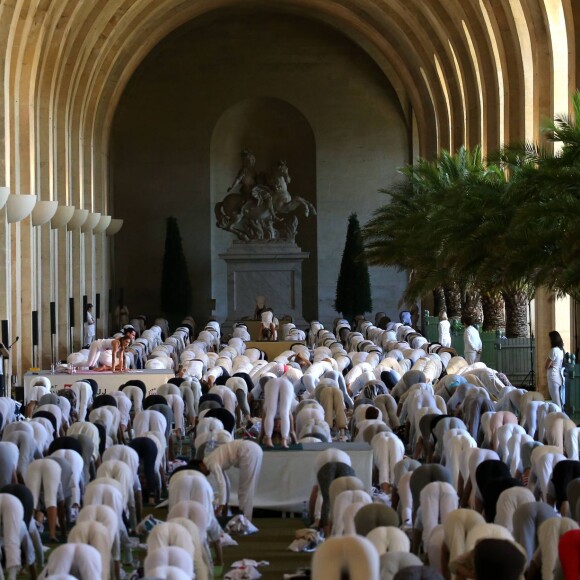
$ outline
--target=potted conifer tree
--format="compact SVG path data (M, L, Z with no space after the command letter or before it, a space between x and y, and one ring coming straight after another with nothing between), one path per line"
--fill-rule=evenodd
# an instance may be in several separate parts
M336 298L334 306L336 311L342 313L343 317L350 321L356 316L372 311L372 303L370 277L366 260L360 226L356 212L349 216L347 233L336 290Z
M182 242L176 217L168 217L166 221L166 236L162 270L161 291L161 310L169 321L171 328L178 326L185 316L190 314L192 302L192 289L186 261L182 246Z

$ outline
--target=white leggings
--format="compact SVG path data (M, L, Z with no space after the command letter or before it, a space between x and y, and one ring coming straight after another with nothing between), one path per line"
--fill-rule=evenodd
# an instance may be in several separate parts
M169 546L176 546L181 548L193 555L194 551L194 547L192 539L188 533L184 533L184 527L174 522L165 522L157 525L151 530L147 539L147 548L149 552L153 552L159 549L163 549Z
M561 407L565 400L565 391L564 387L563 382L560 377L556 378L553 377L549 371L547 375L548 388L550 395L551 400L556 404Z
M34 502L34 508L37 509L40 503L41 491L42 491L45 508L56 507L59 499L62 499L61 476L62 471L60 466L55 460L48 459L39 459L31 462L24 478L25 483L32 493Z
M249 521L252 519L255 491L260 472L263 454L262 449L257 445L248 441L240 450L238 463L239 471L238 500L239 507Z
M174 566L186 572L190 578L194 577L194 568L192 556L185 550L176 546L169 546L161 548L149 553L145 559L144 564L145 577L151 576L152 570L161 566Z
M78 514L77 524L84 522L98 522L104 525L108 530L112 543L110 550L111 557L116 561L120 560L121 555L120 544L120 535L118 529L119 528L117 515L112 508L103 505L84 506Z
M324 421L324 411L319 405L313 406L310 405L301 409L296 416L295 425L296 433L300 435L303 431L304 426L312 420Z
M379 480L379 484L386 483L392 484L394 481L394 467L396 463L403 459L404 455L404 446L401 440L395 434L380 433L373 438L371 443L374 463L378 470Z
M88 356L87 366L92 367L96 366L99 361L101 353L105 351L108 348L110 348L111 340L95 340L90 344Z
M371 542L364 537L350 536L329 538L319 546L312 561L312 577L318 580L340 580L343 576L343 571L347 569L348 577L352 580L375 580L379 578L379 554Z
M325 411L325 421L332 427L335 421L335 414L336 416L336 428L341 429L346 429L347 423L345 412L345 408L344 399L340 389L330 386L328 386L321 389L319 395L319 400Z
M97 549L89 545L77 543L67 543L56 548L51 554L46 567L41 574L39 578L44 578L48 576L64 574L69 574L73 575L80 580L93 580L96 578L102 578L102 570L101 557Z
M456 490L450 483L440 482L431 482L421 491L420 498L420 507L422 518L423 531L422 535L424 550L428 552L430 536L433 530L440 522L443 524L448 514L457 509L458 505L458 498Z
M290 425L289 417L294 393L293 385L286 379L271 379L264 387L264 396L265 400L264 407L265 416L264 419L264 432L265 436L271 438L273 433L275 416L279 413L281 424L281 437L285 439L289 439Z
M181 436L185 436L184 413L184 402L180 395L166 395L165 397L168 403L172 410L174 419L175 429Z
M4 549L6 556L6 567L9 571L12 568L20 569L21 563L20 535L21 525L24 515L24 511L21 502L14 496L7 494L0 494L0 518L3 532L2 536Z
M167 427L167 422L164 416L160 412L152 410L145 410L135 415L133 423L134 432L136 437L143 436L144 433L150 431L158 431L161 433L165 434Z
M77 399L78 420L82 422L85 421L86 413L88 408L92 403L93 393L91 385L83 381L80 381L73 384L71 388L75 392Z
M71 479L70 483L71 491L71 504L81 506L81 483L83 476L84 463L82 458L76 451L69 449L61 449L53 452L50 456L59 457L65 459L71 468Z
M114 540L114 536L109 533L109 531L103 524L96 521L77 523L70 532L68 538L68 542L73 543L87 544L97 549L101 557L102 575L103 580L109 580L111 576L111 557Z
M398 483L398 493L400 500L399 508L402 525L412 525L413 499L410 486L410 479L413 472L408 472L402 475Z
M339 493L334 502L332 518L332 535L337 536L343 535L345 531L345 513L348 507L354 504L359 504L364 505L372 503L372 500L367 492L360 490L349 490Z

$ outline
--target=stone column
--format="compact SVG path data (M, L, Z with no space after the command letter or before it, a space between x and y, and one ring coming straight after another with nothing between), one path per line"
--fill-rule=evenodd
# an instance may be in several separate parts
M42 270L42 278L38 287L39 330L40 354L40 367L47 370L52 362L51 343L50 310L50 302L55 300L55 270L56 252L55 247L56 231L52 230L50 222L41 226L38 233L39 259Z
M10 331L11 321L11 249L10 226L7 221L7 211L6 206L0 210L0 248L4 248L0 253L0 320L7 320ZM10 379L11 365L7 363L4 369L0 369L2 373L6 370L5 384L7 390L9 387Z
M69 238L73 235L65 227L57 230L54 250L57 256L56 263L56 296L57 346L57 359L65 359L68 353L68 307L69 289L71 282L70 270L72 269Z

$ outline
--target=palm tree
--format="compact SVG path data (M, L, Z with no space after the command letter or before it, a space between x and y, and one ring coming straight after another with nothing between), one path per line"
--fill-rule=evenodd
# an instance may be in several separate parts
M368 264L397 268L400 271L407 271L411 280L423 277L428 270L432 268L436 255L433 247L427 244L418 244L418 240L425 239L429 231L428 210L431 205L431 182L438 178L436 168L429 162L419 161L416 167L408 166L400 170L402 178L390 188L380 191L389 197L389 202L377 209L362 231Z
M420 161L415 167L406 167L403 171L404 180L387 193L391 193L391 205L379 209L364 230L369 261L374 264L388 265L410 270L411 274L405 297L408 301L440 287L444 288L447 311L450 318L460 318L462 305L470 315L481 318L481 288L486 298L482 305L491 310L484 314L486 329L493 330L503 325L503 303L500 289L481 274L481 267L494 252L493 239L505 226L507 210L499 201L506 187L505 175L496 165L485 167L479 146L470 151L462 147L454 155L444 151L436 162Z
M457 249L453 256L455 267L473 280L473 285L482 290L486 298L485 303L487 310L484 317L486 331L505 327L507 337L522 337L528 334L528 282L524 274L516 276L513 270L503 267L504 256L512 251L513 245L510 239L511 225L519 206L515 201L511 191L514 186L514 181L508 179L505 172L496 164L488 163L485 171L466 184L461 198L455 202L463 227L457 231L458 237L455 241ZM505 305L505 319L502 313Z
M447 305L444 287L440 286L432 290L433 292L434 314L437 315L443 311L447 312Z
M547 127L545 132L549 141L562 146L555 154L553 149L530 143L518 144L505 148L500 155L503 165L512 174L517 186L513 188L514 199L519 206L511 227L512 248L519 249L506 257L505 267L527 278L533 286L543 285L560 295L569 294L576 298L580 295L580 224L577 218L580 210L580 92L572 96L574 115L559 115Z

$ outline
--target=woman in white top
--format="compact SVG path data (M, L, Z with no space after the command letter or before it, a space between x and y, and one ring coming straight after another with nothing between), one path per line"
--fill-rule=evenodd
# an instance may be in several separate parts
M561 407L565 402L565 395L563 373L563 358L564 352L563 345L563 341L560 335L557 331L551 331L549 334L551 349L545 363L545 367L547 371L547 377L548 387L551 399L554 403Z
M87 304L85 315L84 330L84 338L83 343L87 349L95 337L95 320L92 313L93 304Z
M438 334L439 343L444 347L451 347L451 343L450 324L446 311L442 310L439 315Z

